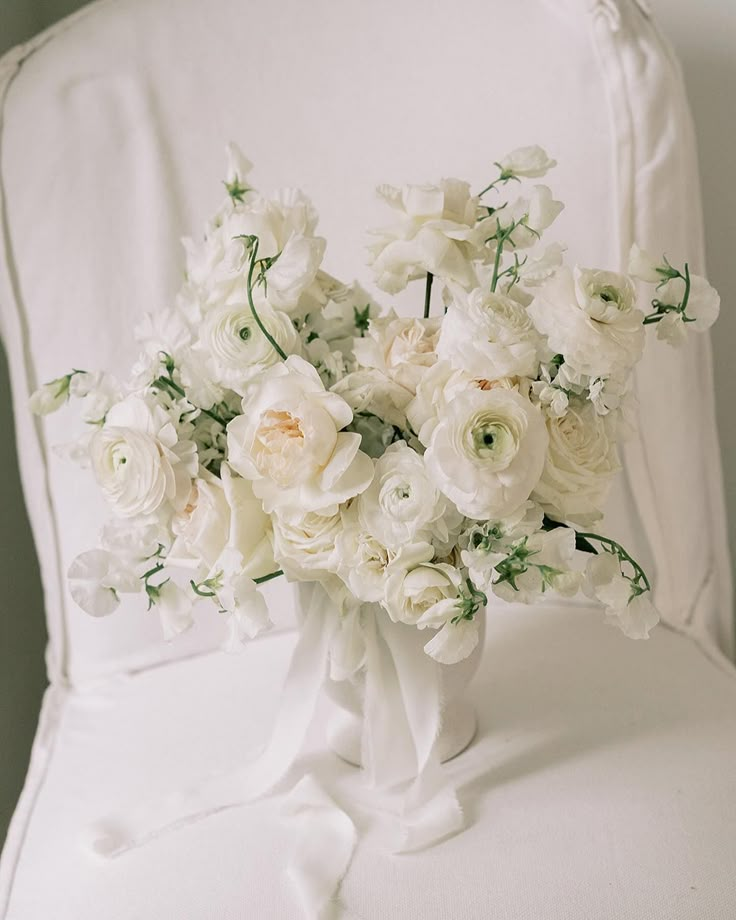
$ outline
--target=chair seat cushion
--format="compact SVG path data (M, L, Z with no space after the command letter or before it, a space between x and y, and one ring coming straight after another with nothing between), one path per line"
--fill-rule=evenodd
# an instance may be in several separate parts
M371 796L358 771L325 751L318 725L289 782L306 770L313 771L355 819L361 838L340 894L350 918L429 918L543 920L725 920L736 913L736 682L733 670L707 658L689 639L661 626L647 643L634 643L601 624L601 612L584 607L508 607L490 615L484 666L469 690L479 713L479 734L469 750L448 764L467 816L467 831L420 854L393 856L381 844L381 819L366 806ZM74 690L50 690L27 784L4 852L0 904L7 898L6 920L204 920L286 920L299 917L283 873L290 851L289 832L279 817L280 795L227 811L165 835L112 861L93 855L87 840L93 821L247 759L265 738L295 638L289 631L259 639L238 656L210 653Z

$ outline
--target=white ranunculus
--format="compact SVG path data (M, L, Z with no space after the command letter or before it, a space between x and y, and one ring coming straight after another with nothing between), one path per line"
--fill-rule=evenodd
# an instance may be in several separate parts
M496 388L489 390L470 390L460 394L448 405L446 413L434 430L425 460L430 475L440 490L454 502L460 512L473 519L499 519L511 514L528 499L538 481L544 466L548 437L541 411L515 390Z
M142 583L134 571L114 554L101 549L84 552L75 558L71 564L67 574L70 594L79 607L87 613L96 617L109 615L119 606L119 593L138 593L141 589Z
M479 640L479 625L475 617L471 620L463 619L454 623L449 619L424 647L425 653L441 664L455 664L467 658L475 649Z
M540 336L525 308L511 298L477 289L468 294L461 289L454 288L453 299L446 312L437 344L437 355L457 368L465 371L472 376L492 381L503 377L520 376L536 377L539 360Z
M372 320L367 334L362 338L356 338L354 342L354 356L363 368L377 369L394 382L402 386L412 394L416 393L416 388L426 370L437 361L436 348L441 326L441 320L402 317L392 314Z
M266 289L269 302L278 309L290 312L296 308L302 295L314 281L325 252L326 243L322 238L294 235L288 239L276 262L266 272Z
M231 466L245 478L252 481L254 493L263 501L264 509L269 514L277 507L297 508L304 512L336 510L338 505L362 492L372 480L373 464L369 457L360 451L360 435L342 431L352 421L352 410L341 397L326 390L315 369L298 356L290 356L287 361L265 371L247 392L243 402L243 413L228 425L228 459Z
M405 544L418 542L432 542L440 553L449 551L463 518L427 475L423 458L402 441L391 445L376 463L373 481L357 500L357 512L362 528L391 550L397 551Z
M354 596L363 602L380 602L384 595L387 568L396 555L371 535L360 528L355 515L351 513L344 520L344 527L337 536L335 544L335 559L338 574ZM429 545L422 547L422 557L432 558L432 549Z
M562 418L548 417L547 424L549 443L546 462L540 479L534 491L534 497L554 519L589 525L600 518L613 476L620 468L613 432L613 422L597 413L592 403L575 401Z
M632 586L630 581L622 575L619 559L612 553L603 553L590 558L587 565L585 580L583 587L586 594L602 603L606 608L606 622L610 625L615 625L628 637L634 639L647 639L650 631L659 621L659 616L650 599L649 591L632 598Z
M514 576L515 587L507 581L499 582L493 585L492 590L499 597L508 602L531 604L538 602L542 594L551 590L564 597L573 597L580 588L583 574L573 569L576 540L575 532L572 528L561 527L548 532L539 531L530 535L524 542L522 553L525 557L522 564L527 567Z
M642 355L644 343L643 315L636 307L633 287L628 278L609 272L576 269L574 273L564 266L541 289L528 309L539 331L547 336L550 348L555 352L563 355L566 363L576 372L594 377L627 374Z
M170 579L156 589L155 607L158 613L165 641L170 641L189 629L194 623L192 611L193 607L192 597Z
M105 425L94 434L90 444L92 467L99 486L115 513L122 517L131 517L155 513L165 504L180 511L186 504L198 465L195 445L190 441L179 441L176 429L166 412L154 402L133 394L114 406L108 411Z
M415 626L423 619L422 626L429 625L436 627L460 612L457 606L462 577L459 571L447 563L431 563L431 548L427 553L420 547L404 547L388 567L382 604L393 621Z
M534 178L543 176L556 165L556 161L548 156L544 149L537 145L532 145L515 149L500 160L498 164L504 174L510 176Z
M280 356L263 333L247 304L230 305L225 303L207 314L202 325L199 341L199 348L206 357L216 381L242 395L249 381L268 368L281 361ZM287 315L263 303L257 309L262 323L268 332L286 354L298 353L300 349L299 337L291 321Z
M273 526L274 556L279 566L290 579L307 581L318 580L323 576L334 573L334 557L336 541L342 529L342 519L339 510L330 514L321 514L317 512L303 512L297 509L287 509L281 512L277 509L272 518Z
M469 184L455 179L444 179L436 186L406 186L400 189L389 186L379 187L378 194L399 213L396 225L372 232L377 240L368 247L377 285L388 293L396 293L404 289L409 281L430 273L445 281L452 280L468 288L475 286L476 279L470 260L481 255L484 239L491 234L486 221L476 224L478 199L470 194Z

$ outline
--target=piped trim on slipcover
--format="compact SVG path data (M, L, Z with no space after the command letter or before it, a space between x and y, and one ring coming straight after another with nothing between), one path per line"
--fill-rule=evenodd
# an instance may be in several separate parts
M67 677L69 648L66 624L66 606L58 525L50 492L48 469L48 452L41 421L30 416L26 406L29 395L38 385L28 344L28 333L13 254L2 171L2 144L5 119L5 104L11 87L26 60L76 23L110 0L98 0L39 34L27 42L11 49L0 60L0 333L5 343L11 375L16 430L26 435L18 440L25 450L32 450L34 466L43 470L41 488L37 479L32 482L23 475L23 463L21 469L26 506L32 522L42 576L46 621L49 637L46 654L47 677L51 683L64 682ZM38 539L45 533L50 552L38 552Z
M656 455L639 433L624 447L626 469L655 562L655 601L671 629L688 636L713 660L727 659L733 648L732 597L725 516L712 381L712 356L708 338L691 346L697 350L699 390L707 439L701 447L708 474L700 485L705 490L711 529L704 568L700 573L689 573L679 568L669 549L672 544L662 517L655 475ZM614 155L613 179L617 193L616 232L621 269L625 268L631 243L638 240L645 245L653 231L647 212L638 208L637 181L640 171L648 165L640 154L642 145L636 131L636 111L643 94L641 85L635 85L627 56L637 52L627 35L628 17L636 16L641 26L637 30L664 68L659 78L669 83L668 103L674 108L672 123L677 126L679 159L676 167L682 171L684 161L691 176L697 172L694 136L680 71L671 51L649 17L649 8L638 0L590 0L591 34L606 87ZM689 188L692 212L700 214L699 188ZM698 233L696 257L702 262L702 232ZM609 14L614 6L618 15L612 19Z

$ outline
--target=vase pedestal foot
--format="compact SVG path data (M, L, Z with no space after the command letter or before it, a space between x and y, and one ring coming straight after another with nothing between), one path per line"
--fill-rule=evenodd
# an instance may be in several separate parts
M461 753L472 743L477 731L477 717L473 706L465 700L457 700L449 703L444 711L442 728L436 743L436 749L441 762L447 762ZM354 714L343 709L335 708L327 724L327 739L329 746L341 759L354 766L362 766L361 753L362 720Z

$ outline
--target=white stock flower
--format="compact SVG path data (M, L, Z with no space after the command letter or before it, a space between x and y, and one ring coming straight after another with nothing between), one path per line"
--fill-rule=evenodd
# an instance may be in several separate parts
M423 375L437 360L436 348L441 326L441 320L404 317L399 317L393 314L372 320L367 334L362 338L356 338L354 342L354 356L362 368L371 368L379 370L394 382L406 388L413 395Z
M599 519L614 475L620 468L611 421L597 413L592 403L575 400L562 418L548 417L547 424L549 439L546 462L533 496L553 518L587 525Z
M424 647L425 653L439 663L447 665L455 664L469 657L475 649L479 640L479 626L477 620L464 618L456 622L448 620Z
M544 149L537 145L533 145L517 148L500 160L498 164L504 175L511 176L534 178L543 176L556 165L556 161L548 156Z
M393 621L415 626L436 628L455 615L459 614L458 601L462 578L460 572L448 563L431 563L432 550L419 546L403 547L388 567L382 604Z
M269 514L278 506L326 513L365 489L373 477L373 464L369 457L360 451L360 434L341 431L352 421L353 412L341 397L326 390L315 369L298 356L290 356L287 361L265 371L248 391L243 401L243 414L228 424L228 458L230 465L246 479L252 480L254 493L263 501L264 509Z
M411 185L400 188L381 186L377 192L400 215L397 224L371 233L378 239L369 246L370 260L378 287L390 293L396 293L404 289L409 281L430 273L445 281L451 280L469 288L474 286L476 279L470 260L480 257L484 238L489 235L486 225L476 223L478 199L471 195L469 184L456 179L444 179L437 185Z
M628 637L634 639L647 639L650 631L659 621L659 616L650 599L648 591L632 598L632 586L630 581L622 575L618 558L613 553L602 553L590 558L587 565L584 588L586 594L602 603L606 609L606 622L610 625L615 625Z
M628 373L642 355L644 343L643 315L636 307L633 287L629 279L611 272L575 269L574 273L564 266L541 288L528 309L539 331L547 336L550 348L555 352L563 355L566 363L576 372L594 377Z
M133 394L108 410L105 425L94 434L90 444L92 467L101 490L114 511L123 518L154 513L166 504L179 511L185 506L190 490L192 478L196 475L198 463L195 445L190 441L179 441L176 429L167 413L153 401Z
M224 304L207 313L202 325L198 347L206 358L216 381L242 395L249 381L282 359L261 330L248 305L244 304L233 305ZM267 331L286 354L297 353L301 350L299 337L289 317L265 303L257 307L260 319Z
M459 394L450 404L434 431L424 458L430 475L440 490L454 502L460 512L474 519L499 519L514 512L530 495L537 483L544 467L548 436L541 411L515 390L495 388L490 390L472 390Z
M290 579L308 581L319 580L324 576L334 572L333 559L337 539L342 529L342 518L339 510L334 513L303 512L297 509L277 509L272 516L274 549L274 554L279 566Z
M95 617L110 615L119 606L119 593L135 593L141 591L141 582L135 573L112 553L102 549L97 549L84 552L77 556L71 564L67 574L70 594L79 607L87 613Z
M441 553L450 550L463 517L438 489L428 476L423 458L402 441L391 445L376 463L373 481L357 500L357 513L362 527L385 547L397 551L406 544L418 542L432 542Z
M452 300L443 320L437 346L437 356L473 376L490 380L514 376L536 376L539 359L540 337L526 309L514 300L501 294L487 292L479 288L467 294L461 289L454 288Z
M324 239L299 235L294 235L287 240L281 253L276 261L266 272L266 286L268 300L276 308L290 312L296 308L302 295L313 282L323 258L326 244Z

